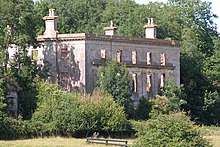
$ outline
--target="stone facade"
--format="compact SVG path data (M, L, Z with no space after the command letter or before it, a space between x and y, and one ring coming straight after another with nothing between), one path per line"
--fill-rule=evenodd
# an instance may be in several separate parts
M170 76L174 78L175 82L179 85L180 81L180 52L179 48L180 44L178 41L173 41L156 39L156 29L157 25L154 24L153 19L149 19L148 24L144 26L146 34L146 38L127 37L121 36L115 36L114 33L117 28L113 26L113 22L111 22L111 26L104 28L106 35L99 35L82 33L78 34L59 34L56 29L57 17L51 8L49 17L44 17L46 25L46 29L44 35L40 35L37 39L41 46L38 49L38 57L39 63L50 65L50 79L53 83L57 79L66 91L73 91L78 90L87 93L91 93L96 85L98 69L102 64L103 62L114 59L126 65L133 79L134 91L134 101L138 101L139 97L152 97L159 92L164 85L165 80Z

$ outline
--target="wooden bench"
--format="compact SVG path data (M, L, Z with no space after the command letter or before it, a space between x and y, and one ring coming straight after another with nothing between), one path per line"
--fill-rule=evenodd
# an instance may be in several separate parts
M92 143L101 144L112 145L119 146L123 146L127 147L128 145L128 141L126 140L119 140L113 139L99 138L93 138L89 137L88 139L87 137L87 143Z

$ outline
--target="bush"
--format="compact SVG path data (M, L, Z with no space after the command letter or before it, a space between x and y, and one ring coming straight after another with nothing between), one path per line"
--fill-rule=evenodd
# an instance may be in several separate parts
M62 134L66 135L73 134L78 131L82 129L83 121L84 121L81 113L79 101L77 100L82 96L78 93L67 93L62 90L57 84L51 84L43 82L40 82L38 87L39 91L38 100L38 107L36 112L35 112L31 121L33 129L37 131L39 135L43 134L54 135L58 135Z
M5 140L12 139L16 139L18 138L20 133L22 132L21 127L20 127L18 122L17 121L12 119L13 118L8 117L3 114L0 114L0 139L7 139Z
M86 116L88 125L89 125L89 129L93 131L125 131L127 123L126 117L123 106L120 106L114 102L114 98L109 94L99 89L97 89L94 91L92 96L88 96L82 99L83 114Z
M136 120L146 120L150 118L150 114L152 107L152 102L151 104L150 99L147 99L143 97L143 99L142 97L139 101L139 103L137 107L134 112L134 114L135 114L133 118Z
M125 129L127 121L125 115L123 107L119 106L115 103L113 98L108 94L106 94L102 91L96 90L92 96L89 95L83 96L79 93L67 93L61 90L57 84L51 84L42 82L39 86L39 92L38 99L39 99L37 111L33 115L30 126L30 129L34 131L36 135L51 135L78 136L84 135L88 132L93 131L122 131Z
M151 119L146 122L139 122L133 123L134 127L134 128L137 132L136 134L138 137L134 144L135 147L149 146L153 146L157 147L161 146L192 147L196 146L198 147L211 146L201 135L198 128L196 127L192 121L190 121L190 117L186 116L184 112L174 113L174 112L168 115L166 114L160 114L156 117Z

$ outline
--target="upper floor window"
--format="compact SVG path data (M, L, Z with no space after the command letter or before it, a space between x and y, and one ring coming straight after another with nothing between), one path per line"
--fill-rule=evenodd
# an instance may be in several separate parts
M137 64L137 52L136 51L132 51L132 64Z
M146 88L147 92L151 92L152 90L152 76L151 75L147 75L147 90Z
M68 53L68 49L66 48L62 48L61 51L61 58L63 59L67 58Z
M147 65L151 65L152 63L152 57L151 52L147 52Z
M117 52L117 58L116 56L117 60L116 58L117 62L121 63L122 61L122 52L123 51L119 50Z
M106 50L105 49L101 49L101 59L106 59Z
M161 53L161 66L165 66L166 62L166 54L165 53Z

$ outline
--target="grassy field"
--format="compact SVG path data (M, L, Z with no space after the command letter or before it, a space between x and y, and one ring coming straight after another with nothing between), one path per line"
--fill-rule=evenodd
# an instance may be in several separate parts
M0 147L65 147L88 147L106 147L106 145L91 144L87 144L86 141L86 139L66 138L58 137L51 137L49 138L42 138L28 139L22 140L4 141L0 140ZM202 135L212 143L214 147L220 147L220 127L202 127L201 130ZM127 143L132 144L134 140L135 139L129 139Z
M0 147L106 147L106 145L92 144L88 144L86 143L86 139L67 138L58 137L53 137L49 138L45 138L27 139L23 140L5 141L1 141L0 139ZM205 136L205 138L209 139L215 147L220 147L220 137L219 135L217 136ZM135 140L128 140L129 144L133 144L131 143Z
M7 141L1 141L0 139L0 147L56 147L75 147L106 147L106 145L92 144L88 144L86 143L86 139L67 138L58 137L53 137L49 138L45 138L27 139L23 140ZM132 141L133 143L133 140L129 140L128 142L130 145Z
M209 140L210 140L210 141L214 147L220 147L220 136L204 136L204 138L205 138Z

